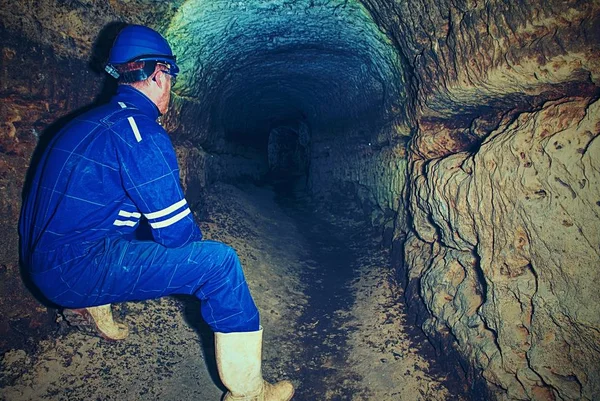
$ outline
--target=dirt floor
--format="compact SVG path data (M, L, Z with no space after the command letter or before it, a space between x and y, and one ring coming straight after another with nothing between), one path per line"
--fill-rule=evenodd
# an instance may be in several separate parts
M345 400L357 401L376 400L436 401L467 400L445 376L437 374L436 362L426 356L426 345L417 337L410 337L405 325L401 291L389 266L389 254L380 245L380 238L349 208L335 208L336 214L312 205L307 201L278 195L269 187L235 186L218 184L203 198L202 228L206 238L225 242L237 250L244 267L249 285L259 308L264 329L264 376L272 382L287 377L297 386L295 401ZM170 297L158 300L114 305L115 315L130 325L131 335L122 342L107 342L62 324L54 337L40 343L36 353L13 349L2 356L0 369L0 400L220 400L224 391L216 373L211 333L199 318L199 303L190 297Z

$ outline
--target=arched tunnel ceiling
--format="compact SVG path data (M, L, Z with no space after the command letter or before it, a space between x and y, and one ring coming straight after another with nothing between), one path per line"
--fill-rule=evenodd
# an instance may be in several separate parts
M199 101L202 110L209 113L212 125L231 132L250 132L264 126L286 120L304 118L313 125L329 126L371 115L381 115L390 105L403 102L402 73L397 55L385 36L377 27L360 3L353 1L324 1L318 0L274 1L190 0L181 6L171 22L166 34L172 44L182 70L182 75L175 89L178 94Z

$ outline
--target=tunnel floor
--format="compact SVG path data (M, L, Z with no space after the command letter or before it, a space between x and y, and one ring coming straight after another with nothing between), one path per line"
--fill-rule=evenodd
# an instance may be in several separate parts
M467 400L427 352L423 339L408 334L402 299L402 293L389 266L389 254L380 244L380 237L362 220L351 202L323 209L303 197L274 191L272 187L236 186L217 184L194 206L205 211L200 217L205 238L223 241L236 249L244 266L248 282L260 311L264 330L264 376L271 381L288 378L298 387L294 401L339 400L405 400L416 401ZM54 337L43 341L35 351L13 350L1 357L0 400L220 400L224 391L216 373L211 334L199 317L199 304L191 297L170 297L155 301L126 303L114 306L117 317L129 324L131 335L123 342L108 342L85 334L61 322Z

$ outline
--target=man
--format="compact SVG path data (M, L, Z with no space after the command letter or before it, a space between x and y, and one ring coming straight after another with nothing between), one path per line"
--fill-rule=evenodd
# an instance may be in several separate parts
M126 326L113 322L110 303L149 299L172 294L190 294L200 298L202 317L215 332L217 363L221 379L228 390L224 400L288 401L295 391L288 380L272 385L261 379L262 328L259 324L259 315L248 288L237 256L233 249L221 243L203 240L183 194L176 157L168 135L155 120L168 109L171 87L179 70L169 44L158 32L144 26L129 25L120 32L111 49L107 70L119 83L117 93L108 104L95 108L72 121L53 138L41 159L22 209L20 225L21 257L34 283L49 300L89 319L104 337L115 340L125 338L128 333ZM136 240L136 233L144 224L151 231L152 241Z

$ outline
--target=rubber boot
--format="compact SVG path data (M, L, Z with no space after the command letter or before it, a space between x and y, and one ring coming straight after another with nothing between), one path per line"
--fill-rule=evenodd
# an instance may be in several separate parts
M263 332L262 327L257 331L253 332L221 333L215 332L215 349L217 365L220 377L224 385L229 390L222 401L290 401L294 393L294 388L291 382L285 380L272 385L263 379L261 370L262 360L262 336Z
M108 340L122 340L128 337L129 331L127 325L120 323L114 321L110 304L77 309L64 309L63 314L68 323L92 334L96 334ZM92 330L88 330L91 326Z

